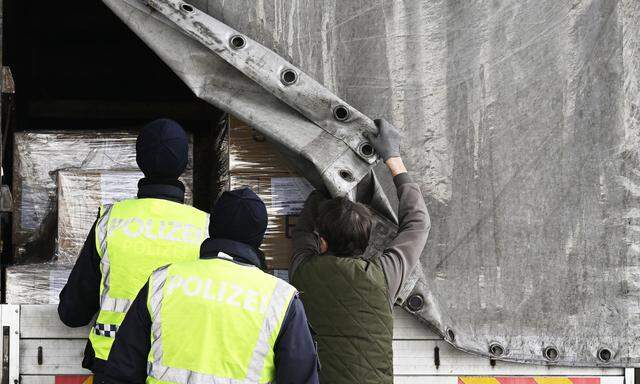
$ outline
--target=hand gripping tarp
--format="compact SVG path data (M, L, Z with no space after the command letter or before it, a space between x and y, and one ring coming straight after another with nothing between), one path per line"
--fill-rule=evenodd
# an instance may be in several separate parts
M323 184L334 194L349 193L374 165L361 133L374 129L368 117L385 117L403 130L403 153L409 168L421 187L432 217L431 234L419 267L406 287L404 306L462 350L504 360L580 366L640 366L640 20L639 0L546 0L532 1L358 0L199 0L188 4L172 0L102 0L166 62L198 96L248 122L270 138L318 185ZM368 185L383 187L390 198L395 195L387 180L370 179ZM272 56L262 46L278 54Z

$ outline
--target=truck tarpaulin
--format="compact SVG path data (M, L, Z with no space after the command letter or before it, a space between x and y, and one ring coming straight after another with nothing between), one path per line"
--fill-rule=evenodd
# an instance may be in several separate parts
M409 168L421 187L432 217L431 234L419 267L405 289L404 306L461 350L505 360L580 366L640 366L640 128L640 3L636 0L548 0L532 1L358 0L202 0L185 3L175 0L102 0L154 50L199 97L247 122L279 147L317 185L323 185L334 194L347 194L362 180L385 191L393 207L393 190L384 177L369 177L371 168L384 175L366 156L356 139L372 127L369 118L384 117L403 130L403 153ZM330 110L349 130L325 119ZM278 54L275 59L263 50L263 46ZM352 117L363 124L351 127Z

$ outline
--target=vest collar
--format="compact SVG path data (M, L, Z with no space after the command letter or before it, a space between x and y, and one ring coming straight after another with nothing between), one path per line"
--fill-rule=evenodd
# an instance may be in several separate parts
M205 240L201 246L200 255L200 259L209 259L218 258L218 254L221 253L232 257L233 261L245 264L249 264L258 267L262 266L257 251L250 246L240 242L226 239L214 239L210 238Z
M183 183L177 180L158 180L143 178L138 182L138 192L137 196L139 199L146 198L152 198L168 200L178 203L184 203L185 188Z

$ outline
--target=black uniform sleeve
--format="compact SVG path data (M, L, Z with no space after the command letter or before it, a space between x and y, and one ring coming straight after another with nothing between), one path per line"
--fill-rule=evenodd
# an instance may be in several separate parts
M147 376L147 361L151 346L150 336L151 332L151 318L147 308L148 282L139 292L126 315L124 320L117 332L114 343L110 352L105 373L105 382L112 383L145 383Z
M61 320L64 324L70 327L80 327L89 324L99 309L101 275L100 266L101 260L96 248L95 231L96 224L94 223L85 242L80 254L70 274L69 279L59 295L58 313Z
M302 302L296 294L291 302L275 347L275 361L277 377L276 382L279 384L319 384L318 373L319 363L315 341L314 342L304 309Z

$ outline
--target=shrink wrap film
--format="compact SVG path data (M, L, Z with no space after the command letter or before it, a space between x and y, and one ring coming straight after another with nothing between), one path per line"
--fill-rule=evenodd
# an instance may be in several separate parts
M25 131L15 133L14 151L13 194L14 198L13 229L12 237L14 250L12 263L21 264L52 261L55 253L55 240L57 220L57 179L59 170L100 171L111 170L138 171L135 147L137 133L132 131ZM190 150L188 170L193 171L193 156Z
M59 294L66 283L73 266L55 263L39 263L37 264L29 264L8 266L5 271L6 285L6 304L57 304L59 301Z
M27 134L16 134L16 142L20 143L22 152L16 151L16 158L22 163L15 170L25 173L13 177L20 195L15 197L17 203L15 215L31 215L30 227L22 227L14 233L14 239L24 239L21 250L36 252L33 254L21 253L20 264L7 266L5 271L6 285L6 303L11 304L57 304L59 293L65 284L90 230L97 217L100 205L136 197L138 180L144 176L135 163L135 133L94 134L92 139L89 134L63 133ZM190 158L188 169L180 179L186 186L185 203L192 204L193 171ZM74 155L60 149L63 142L81 152ZM53 243L55 238L55 251L42 248L41 244ZM54 155L55 147L62 151L59 157ZM113 169L100 169L99 165L115 167ZM55 140L61 141L55 145L45 140ZM53 226L45 220L54 220ZM14 222L22 223L19 216ZM23 152L32 148L35 152ZM116 169L125 166L130 169Z

